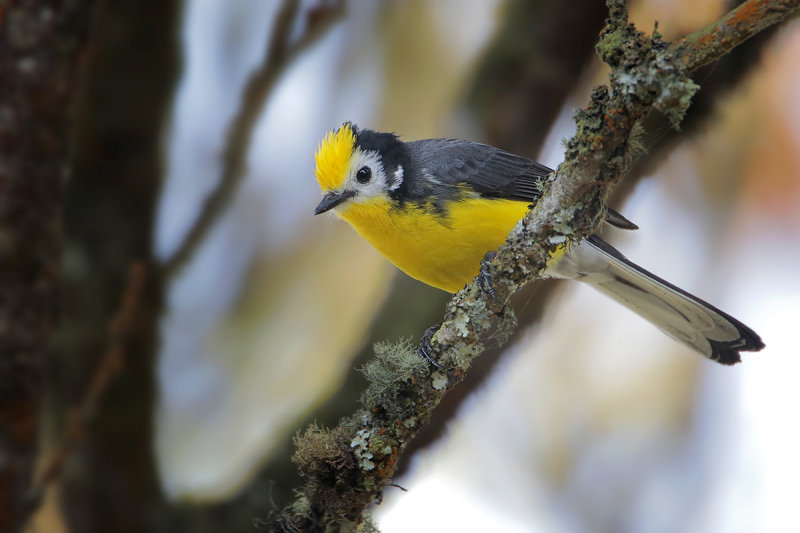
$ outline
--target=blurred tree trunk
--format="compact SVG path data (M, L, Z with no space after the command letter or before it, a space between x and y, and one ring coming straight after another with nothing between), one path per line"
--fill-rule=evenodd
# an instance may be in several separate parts
M98 531L131 532L152 531L154 518L166 509L158 483L153 452L152 426L155 397L155 361L157 324L162 299L160 282L153 267L152 248L155 209L163 175L163 132L179 70L179 22L182 3L178 0L151 2L116 0L101 3L97 11L84 84L78 99L72 173L65 204L65 235L64 298L67 311L56 342L60 366L53 369L53 388L49 415L69 429L76 416L83 418L82 438L67 459L61 478L62 507L71 531L86 533ZM142 265L147 281L136 313L121 333L119 323L111 324L119 308L129 270L133 264ZM92 386L99 389L93 405L80 405ZM111 372L104 358L115 357L118 372ZM97 375L103 367L108 375Z
M595 57L594 47L607 14L606 3L594 0L575 0L568 2L549 0L532 2L528 0L511 0L505 8L504 17L475 75L469 91L468 102L480 123L487 142L508 151L532 158L536 157L562 107Z
M38 448L38 423L49 340L59 315L58 292L62 238L60 217L68 149L69 114L79 69L79 59L86 39L91 1L62 2L41 0L0 4L0 532L19 532L40 500L32 487L33 468Z

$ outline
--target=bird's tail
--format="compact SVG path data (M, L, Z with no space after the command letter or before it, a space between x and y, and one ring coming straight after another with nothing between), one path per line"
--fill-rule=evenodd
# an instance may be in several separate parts
M739 351L757 351L763 349L764 344L756 333L741 322L713 306L654 275L633 263L595 234L576 245L572 245L564 256L551 269L553 276L579 280L587 283L629 308L681 343L691 347L714 361L728 365L740 362Z

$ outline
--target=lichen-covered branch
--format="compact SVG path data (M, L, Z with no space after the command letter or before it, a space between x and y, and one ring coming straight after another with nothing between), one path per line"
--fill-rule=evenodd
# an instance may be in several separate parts
M412 345L380 346L376 359L367 370L371 384L363 399L364 408L330 431L313 426L296 439L296 462L308 481L293 506L272 515L269 525L279 531L345 531L371 527L363 512L371 504L380 500L383 488L390 483L399 455L447 391L460 381L476 356L483 352L483 340L492 329L501 339L513 324L504 303L525 284L540 276L552 251L567 241L584 238L593 232L602 219L605 199L611 187L626 173L636 152L635 134L638 121L654 108L666 113L676 127L698 87L689 77L689 72L721 56L755 32L780 21L795 11L798 2L751 0L699 33L724 37L725 42L712 45L699 38L686 38L671 46L660 39L656 30L649 37L628 23L626 3L622 0L608 0L609 18L596 49L599 55L611 68L609 85L595 88L588 105L574 114L578 132L566 144L565 160L547 182L543 196L525 218L514 228L490 265L496 300L473 282L450 300L445 318L431 343L445 369L430 369L414 363L416 355ZM730 33L725 29L735 20L740 31ZM704 52L692 53L695 46L703 46Z
M684 69L693 70L717 60L737 46L757 33L784 20L797 12L798 0L751 0L743 3L716 22L675 42L671 47L675 55L674 61Z

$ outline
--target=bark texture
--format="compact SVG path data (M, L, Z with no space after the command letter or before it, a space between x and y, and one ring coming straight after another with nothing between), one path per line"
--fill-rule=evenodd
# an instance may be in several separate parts
M0 531L21 531L40 497L32 484L33 467L38 447L38 420L44 388L44 371L49 355L48 345L60 312L59 284L62 237L61 211L69 148L69 115L90 17L91 2L42 0L0 4Z

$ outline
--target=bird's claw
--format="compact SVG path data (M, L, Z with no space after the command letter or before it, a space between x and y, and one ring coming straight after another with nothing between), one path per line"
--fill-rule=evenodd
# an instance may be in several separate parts
M480 266L480 270L478 276L478 284L482 291L489 295L497 304L504 305L498 299L492 285L492 276L489 270L491 262L496 256L496 252L492 251L487 253L481 261Z
M431 342L432 338L441 326L441 322L435 325L427 328L420 341L418 350L418 354L435 367L442 370L445 367L435 359L432 354L436 352L432 347Z

